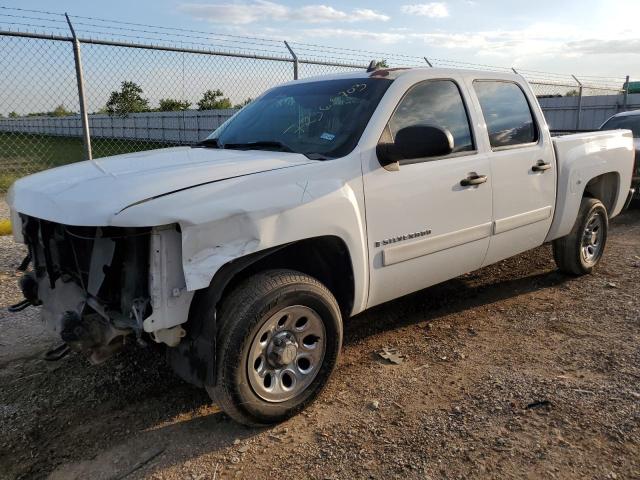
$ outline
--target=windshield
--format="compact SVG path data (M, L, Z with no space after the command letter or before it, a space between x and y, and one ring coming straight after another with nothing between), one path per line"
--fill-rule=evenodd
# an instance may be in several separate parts
M291 84L275 88L248 105L213 132L203 144L219 148L272 149L300 153L312 158L320 159L341 157L351 152L356 145L373 112L392 81L381 78L353 78Z
M628 116L612 117L602 125L601 130L627 129L632 130L634 138L640 138L640 114L635 116Z

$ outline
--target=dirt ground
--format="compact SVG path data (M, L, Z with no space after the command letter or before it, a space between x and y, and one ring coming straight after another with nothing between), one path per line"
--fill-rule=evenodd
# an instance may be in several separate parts
M5 307L19 299L14 270L24 253L6 237L0 239L0 478L111 479L121 478L192 479L245 478L385 478L423 479L450 478L549 478L640 479L640 210L635 208L614 221L604 261L593 275L575 279L557 273L547 246L371 310L346 322L344 351L338 369L323 395L303 414L274 428L252 429L239 426L217 411L204 392L191 387L172 375L158 351L134 348L95 368L76 354L54 363L44 362L39 355L56 341L41 331L35 308L10 316ZM387 364L375 353L386 346L397 348L406 358L401 365Z

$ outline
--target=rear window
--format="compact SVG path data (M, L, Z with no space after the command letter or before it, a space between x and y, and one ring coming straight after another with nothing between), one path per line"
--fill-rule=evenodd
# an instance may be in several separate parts
M512 82L479 80L474 82L474 88L478 97L488 131L490 143L492 148L508 147L538 142L538 134L530 107L524 93L518 85Z
M630 129L633 133L633 138L640 138L640 115L635 115L633 116L627 116L613 117L608 120L602 125L601 130Z

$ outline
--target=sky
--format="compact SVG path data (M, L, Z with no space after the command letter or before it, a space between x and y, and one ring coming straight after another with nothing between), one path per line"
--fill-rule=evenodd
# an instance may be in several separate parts
M510 66L541 71L622 77L627 74L640 79L640 30L637 25L640 14L640 0L525 1L509 0L446 0L434 2L415 0L380 1L290 0L116 0L102 1L70 0L0 0L0 5L55 11L66 11L71 14L216 32L284 39L339 47L363 49L502 66Z

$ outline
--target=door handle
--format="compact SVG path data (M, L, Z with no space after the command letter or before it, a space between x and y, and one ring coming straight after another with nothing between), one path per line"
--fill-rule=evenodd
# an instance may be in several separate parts
M539 160L536 165L532 166L532 171L537 172L543 172L547 170L551 169L551 164L545 162L541 160Z
M464 187L469 186L479 185L486 182L487 180L487 176L485 175L471 175L466 178L460 181L460 185Z

